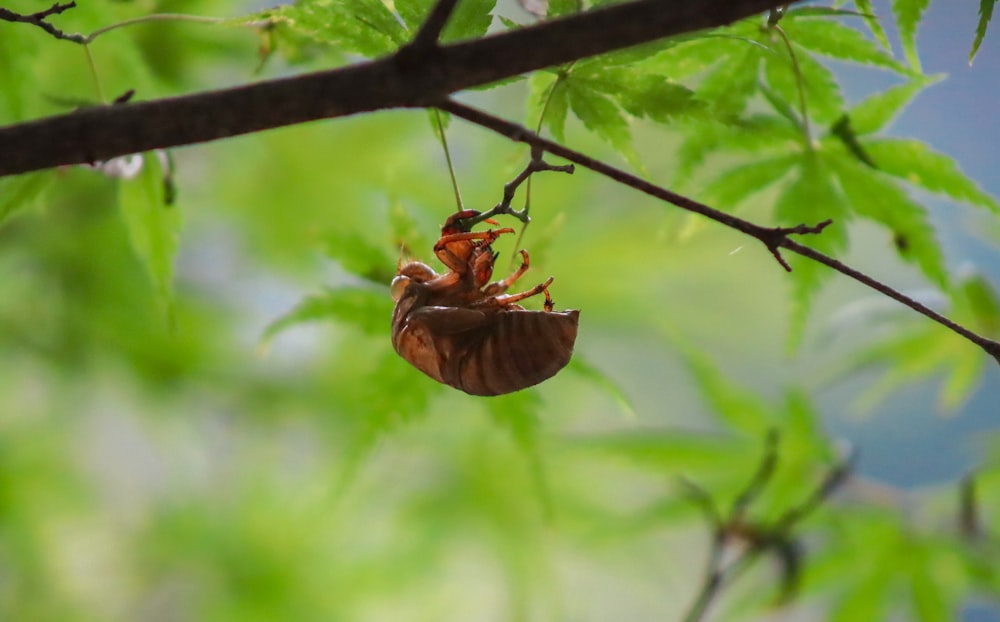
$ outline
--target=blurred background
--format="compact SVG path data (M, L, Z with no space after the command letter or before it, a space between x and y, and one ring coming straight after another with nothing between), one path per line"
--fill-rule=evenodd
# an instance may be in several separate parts
M171 298L136 256L118 204L139 183L78 166L58 170L37 185L0 186L23 206L0 230L0 620L574 620L675 619L690 604L704 561L708 534L701 518L674 486L679 473L724 496L738 489L759 460L763 436L729 428L735 412L782 412L806 429L783 458L802 469L780 476L762 514L773 515L816 485L839 447L854 446L861 491L852 493L868 531L844 529L840 537L916 546L910 536L947 525L961 477L979 468L993 491L1000 373L989 364L974 389L952 409L941 405L942 374L877 395L886 368L853 368L851 353L903 324L927 322L846 278L832 278L815 301L802 345L791 353L787 341L790 301L785 272L751 240L584 171L538 174L532 184L532 217L521 245L532 253L528 284L551 274L557 307L582 309L575 364L536 389L494 400L471 398L426 379L396 356L389 343L389 287L401 241L425 262L442 221L456 209L444 155L423 111L392 111L282 129L173 151L176 216L181 222ZM60 113L135 88L138 100L221 87L345 62L337 51L304 42L287 44L263 63L259 50L269 40L252 27L155 21L108 33L90 45L100 91L83 49L27 26L0 23L0 124ZM891 134L919 139L951 157L992 196L1000 196L994 157L1000 129L991 119L1000 68L1000 37L988 35L973 66L967 63L976 17L974 7L931 2L917 37L925 72L948 76L919 95L891 127ZM454 119L446 130L465 206L487 210L527 161L527 149ZM929 207L951 271L1000 282L996 215L920 194ZM945 299L895 253L889 235L871 225L852 224L846 262L946 312ZM233 17L261 8L244 2L87 0L58 18L60 28L83 32L154 11ZM822 619L870 568L828 552L803 577L804 604L760 614L782 619ZM637 121L632 131L649 178L698 198L701 179L675 179L677 132ZM509 119L525 120L526 80L462 97ZM888 73L833 63L850 104L894 82ZM723 608L730 619L742 616L738 604L773 597L775 569L769 565ZM566 139L574 148L626 166L605 144L571 119ZM312 296L315 319L269 333L267 328ZM988 592L965 602L965 620L998 620ZM966 561L933 564L933 580L950 586ZM771 212L766 191L741 214L765 224ZM497 12L524 23L531 18L514 2L500 2ZM873 620L896 608L896 594L872 605ZM503 267L517 249L507 240L496 245ZM39 2L4 2L11 10L36 11ZM846 585L827 589L838 572Z

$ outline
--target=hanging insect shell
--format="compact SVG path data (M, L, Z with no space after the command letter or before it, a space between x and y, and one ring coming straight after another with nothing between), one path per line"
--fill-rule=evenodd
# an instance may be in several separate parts
M397 352L415 367L435 380L473 395L490 396L514 392L537 384L553 376L570 361L578 330L579 310L555 312L548 289L553 277L519 294L505 294L506 290L526 272L529 266L528 252L521 250L522 264L509 278L490 283L496 256L490 245L502 234L513 233L513 229L494 229L478 232L466 231L460 222L479 213L467 210L455 214L448 219L434 248L435 253L450 270L440 275L422 262L413 261L401 266L391 288L396 304L392 321L392 343ZM526 310L517 302L542 293L546 300L543 311Z

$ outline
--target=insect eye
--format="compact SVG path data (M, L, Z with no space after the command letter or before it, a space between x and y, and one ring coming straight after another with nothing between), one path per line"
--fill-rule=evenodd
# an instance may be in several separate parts
M405 276L396 276L393 280L390 287L390 292L393 300L398 302L409 284L411 279Z

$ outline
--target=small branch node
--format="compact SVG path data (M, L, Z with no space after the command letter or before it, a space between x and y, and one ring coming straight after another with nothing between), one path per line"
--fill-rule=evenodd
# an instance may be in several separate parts
M112 105L119 105L124 104L130 101L135 94L135 89L129 89L112 100Z
M0 20L17 23L25 23L33 25L42 29L57 39L68 40L77 43L84 44L88 41L85 36L77 33L69 34L47 22L48 18L76 7L76 1L65 3L55 3L47 9L26 15L17 13L0 7Z
M473 217L468 220L468 227L498 215L508 215L516 218L526 225L531 221L527 208L519 210L510 207L517 190L529 177L535 173L543 171L553 171L571 174L575 172L574 164L559 165L550 164L543 159L544 151L541 147L533 145L531 151L531 159L522 171L512 180L505 184L501 201L492 208Z
M813 225L800 224L792 227L763 228L752 234L761 241L784 269L788 272L792 272L792 268L783 257L780 252L780 248L785 245L790 235L802 235L819 234L827 227L833 223L833 219L828 219Z

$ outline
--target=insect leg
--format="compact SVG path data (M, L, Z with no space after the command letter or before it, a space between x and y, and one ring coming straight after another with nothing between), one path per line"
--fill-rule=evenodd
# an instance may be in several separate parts
M490 296L498 295L503 293L520 278L529 269L530 265L529 255L525 250L521 250L522 260L521 266L513 273L505 279L489 284L483 291L485 295Z
M549 285L553 282L554 277L550 277L545 281L537 285L530 289L520 293L508 295L504 294L495 296L489 299L490 300L501 306L507 306L540 293L545 293L546 297L546 310L550 310L551 299L547 289Z
M468 262L472 255L472 250L478 246L474 241L479 240L487 246L497 239L501 235L507 233L514 233L514 229L510 228L492 229L481 232L463 232L444 235L435 243L433 250L437 257L451 270L462 273L466 272L468 268ZM459 242L468 242L468 244L462 244L452 249L452 245Z

